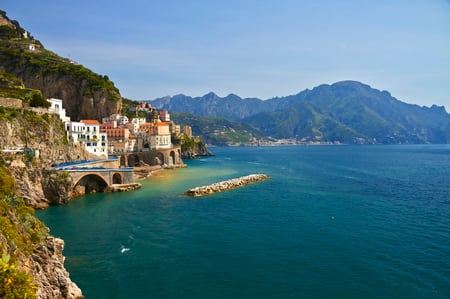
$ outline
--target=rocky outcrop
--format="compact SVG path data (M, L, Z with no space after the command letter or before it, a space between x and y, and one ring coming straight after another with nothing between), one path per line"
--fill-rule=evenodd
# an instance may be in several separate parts
M21 80L25 87L41 91L44 98L61 98L67 113L73 120L88 119L99 119L121 111L122 101L119 91L108 77L100 75L69 59L61 57L50 51L46 50L40 42L27 33L25 29L21 28L18 22L9 20L5 12L0 11L0 59L0 70L13 75Z
M0 161L8 167L16 181L17 194L25 199L27 205L40 209L45 208L50 204L61 204L67 202L67 197L65 193L68 183L61 175L43 170L55 163L88 159L92 156L80 145L69 142L62 124L56 115L39 116L32 112L24 110L20 112L4 108L5 113L0 115L0 149L3 151L7 150L20 149L21 151L13 153L0 152ZM14 118L10 117L14 113Z
M269 178L269 176L265 174L250 174L252 175L245 176L224 181L205 186L198 187L190 189L184 193L186 195L196 197L213 194L219 192L221 192L234 189L250 184L265 180Z
M41 184L45 198L53 205L59 205L68 203L70 199L70 188L73 181L71 176L66 172L62 171L48 170L46 169L42 171L42 180Z
M74 299L80 299L84 298L80 289L75 283L71 281L69 274L64 267L64 262L65 258L62 253L64 248L64 241L61 239L53 237L47 237L45 244L38 245L34 251L29 261L30 271L35 278L38 285L37 298L42 299L55 299L59 298Z
M16 181L16 193L25 200L26 204L36 209L46 209L49 205L49 200L45 196L42 185L42 174L40 169L31 168L27 168L23 162L23 166L17 166L9 167L12 175ZM12 163L15 164L20 164L18 163Z
M192 141L188 143L183 143L181 147L181 158L184 159L195 159L193 158L212 156L214 155L207 147L199 138L191 138Z
M57 98L63 100L63 105L67 113L73 120L90 119L102 120L102 118L119 112L122 104L118 91L113 91L102 88L94 89L93 84L84 78L78 78L69 73L52 72L38 72L26 64L22 67L4 66L5 71L15 75L22 80L28 88L36 89L41 91L44 98Z

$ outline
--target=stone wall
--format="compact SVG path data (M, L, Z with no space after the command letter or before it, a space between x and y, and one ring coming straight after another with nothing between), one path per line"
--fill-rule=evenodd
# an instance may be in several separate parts
M8 98L0 97L0 106L11 108L22 108L23 106L23 104L21 100L20 99Z

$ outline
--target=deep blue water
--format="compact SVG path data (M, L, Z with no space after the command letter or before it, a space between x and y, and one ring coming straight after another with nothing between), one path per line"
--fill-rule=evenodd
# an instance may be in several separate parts
M66 240L66 267L87 298L450 298L450 145L415 145L411 146L352 146L211 148L217 156L188 162L188 168L164 171L144 182L142 189L133 192L90 195L74 200L68 205L49 208L36 214L51 228L51 233ZM186 189L252 173L265 173L271 176L269 180L238 189L201 198L191 198L181 195Z

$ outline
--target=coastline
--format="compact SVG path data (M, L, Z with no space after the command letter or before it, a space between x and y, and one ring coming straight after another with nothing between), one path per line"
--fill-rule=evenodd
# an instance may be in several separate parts
M134 177L135 181L141 181L156 175L160 172L164 170L176 168L183 168L188 166L185 163L178 165L170 167L164 167L160 165L150 166L144 166L134 167Z
M144 166L134 167L134 177L135 181L140 181L144 180L148 178L153 174L160 171L164 169L161 165L157 165L153 166Z

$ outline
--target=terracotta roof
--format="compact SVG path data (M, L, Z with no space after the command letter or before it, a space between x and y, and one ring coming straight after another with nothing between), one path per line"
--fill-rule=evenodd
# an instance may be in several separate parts
M82 120L79 122L81 122L85 124L96 124L100 125L100 123L96 120Z

